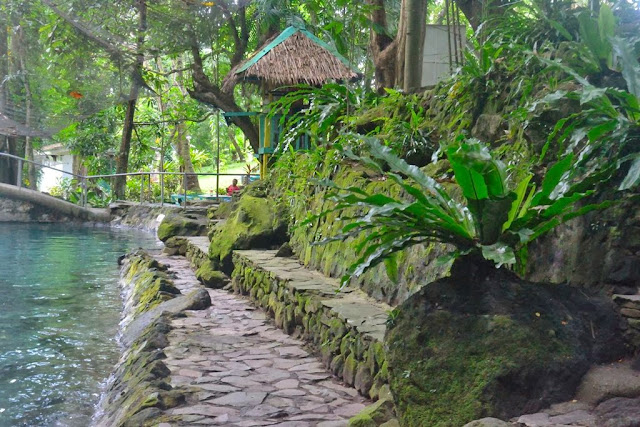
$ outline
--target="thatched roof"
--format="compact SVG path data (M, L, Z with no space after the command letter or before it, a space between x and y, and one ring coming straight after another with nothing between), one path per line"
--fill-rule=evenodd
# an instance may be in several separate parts
M358 78L359 74L350 67L347 59L342 56L330 46L303 28L289 27L279 35L267 43L254 55L245 62L236 72L246 80L257 80L271 88L302 83L312 85L320 85L332 80L340 81Z

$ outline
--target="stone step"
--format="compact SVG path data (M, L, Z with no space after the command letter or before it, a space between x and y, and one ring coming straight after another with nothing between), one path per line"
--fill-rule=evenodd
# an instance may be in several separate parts
M235 268L232 277L234 291L247 295L274 316L276 324L286 332L310 341L321 354L323 363L336 375L341 378L349 385L353 385L364 395L375 399L379 396L381 388L387 384L387 366L383 342L388 317L392 307L371 298L359 289L346 289L340 292L338 280L327 277L318 272L307 269L294 258L276 257L276 250L235 250L233 256Z

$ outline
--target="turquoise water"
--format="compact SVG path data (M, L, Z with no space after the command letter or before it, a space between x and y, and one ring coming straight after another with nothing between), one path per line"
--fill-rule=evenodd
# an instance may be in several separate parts
M128 230L113 230L60 225L16 224L0 224L0 426L89 426L102 387L119 356L119 349L115 339L122 304L118 287L119 270L116 258L131 249L156 247L156 239L149 234Z

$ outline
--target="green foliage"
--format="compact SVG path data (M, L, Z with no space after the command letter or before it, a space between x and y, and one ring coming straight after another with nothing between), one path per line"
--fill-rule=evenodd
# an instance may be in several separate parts
M622 77L625 88L605 86L601 87L596 86L580 75L578 71L557 61L541 59L549 68L559 70L581 85L574 90L558 90L546 96L539 102L554 105L563 100L578 102L581 106L580 110L558 121L546 142L541 153L541 161L546 156L549 149L553 148L559 158L571 153L576 155L578 167L586 174L609 167L611 163L621 164L631 161L631 165L619 188L621 190L629 189L638 184L636 161L639 157L638 144L640 137L640 65L633 47L635 43L631 40L616 37L609 39L611 47L618 57L618 65L621 69L621 73L611 72Z
M289 93L271 104L269 117L279 116L281 125L287 130L280 142L279 150L287 150L294 142L298 138L303 135L309 135L315 145L327 144L333 137L338 136L338 131L343 127L350 111L354 111L360 104L361 99L359 91L349 86L335 83L328 83L319 88L313 86L303 85L297 86L295 91Z
M395 268L392 255L410 246L423 243L438 242L451 245L450 257L475 253L498 265L518 263L521 268L526 260L526 245L563 222L592 210L609 206L609 201L598 204L580 204L594 193L599 185L610 177L616 168L608 168L578 182L573 182L576 163L571 154L548 169L540 186L532 182L531 175L518 182L510 183L504 166L480 141L460 139L445 151L454 173L455 185L442 185L416 167L408 164L379 143L375 138L363 138L371 157L358 156L348 149L343 152L348 158L362 163L382 176L397 183L406 193L405 197L392 197L378 193L369 193L358 187L341 188L329 180L319 182L334 189L325 197L335 203L331 208L311 217L306 224L329 214L355 208L356 213L342 217L346 224L339 234L318 243L325 243L365 234L365 238L355 249L361 255L342 279L343 285L353 276L358 276L384 260L392 273ZM386 172L381 163L390 170Z

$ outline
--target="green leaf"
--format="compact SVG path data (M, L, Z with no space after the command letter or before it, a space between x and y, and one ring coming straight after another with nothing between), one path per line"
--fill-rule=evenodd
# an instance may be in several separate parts
M601 37L598 23L591 17L590 12L586 11L578 15L579 29L582 40L596 57L601 60L606 60L611 52L611 46L609 42Z
M510 265L515 264L516 261L515 254L512 248L504 243L499 242L492 245L485 245L481 247L482 254L485 259L492 261L499 267L503 265Z
M616 37L612 39L612 45L616 55L620 58L620 62L622 66L622 74L627 84L628 91L636 97L640 101L640 65L634 51L632 43L627 40Z
M538 206L542 204L547 204L552 193L556 188L565 174L570 168L573 162L573 155L569 154L561 160L557 162L550 168L548 170L544 177L540 191L533 197L531 204L533 206Z
M533 176L533 174L529 174L522 180L518 184L514 192L515 198L511 204L511 208L508 213L507 219L504 223L502 227L502 231L506 231L517 216L520 208L525 198L529 182Z
M398 274L398 268L397 264L396 255L392 254L385 259L384 262L388 278L394 283L397 284L399 279Z
M632 188L637 185L640 181L640 154L636 154L635 158L631 165L627 174L620 185L618 190L627 190Z
M610 39L615 35L616 20L612 11L610 7L605 3L601 3L600 8L598 22L599 33L601 41L609 47L607 54L609 56L606 58L608 66L611 67L611 63L612 59L611 56Z

